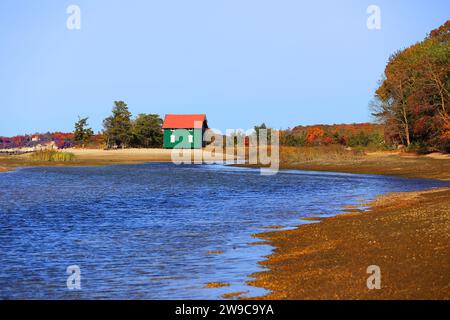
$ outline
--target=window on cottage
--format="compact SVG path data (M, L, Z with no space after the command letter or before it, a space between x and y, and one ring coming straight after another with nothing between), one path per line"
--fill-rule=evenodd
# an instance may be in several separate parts
M188 139L189 143L192 143L193 141L193 136L192 135L188 135Z
M170 141L171 143L175 143L175 136L173 133L170 137Z

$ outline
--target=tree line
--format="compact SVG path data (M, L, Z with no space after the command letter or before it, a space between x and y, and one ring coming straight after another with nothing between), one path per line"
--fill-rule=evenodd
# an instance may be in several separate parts
M112 111L112 115L103 120L103 131L102 133L103 141L107 148L122 148L133 147L140 148L161 147L163 142L162 127L163 121L159 115L155 114L138 114L136 118L132 120L132 115L128 108L127 104L123 101L114 101L114 105ZM74 137L75 144L83 147L88 144L92 139L93 133L92 129L88 127L87 118L79 118L75 124Z
M68 148L73 147L74 143L73 137L73 133L53 132L48 132L46 133L39 133L22 135L18 135L11 137L4 137L0 136L0 149L8 149L30 147L34 147L39 144L44 144L52 142L59 148Z
M340 145L348 147L354 147L358 146L384 149L388 147L384 141L384 133L383 126L379 124L365 123L358 123L354 124L315 125L309 126L298 126L292 129L280 130L280 145L297 147L302 146Z
M351 146L395 146L402 145L411 150L436 151L450 152L450 120L449 111L450 69L450 20L432 31L424 40L393 54L389 60L370 107L375 117L384 128L382 133L377 126L368 124L299 127L280 131L280 144L292 146L336 144ZM111 116L103 120L104 131L101 135L104 144L109 148L144 147L162 147L162 120L158 114L139 114L134 120L124 101L115 101ZM80 118L75 125L74 138L76 144L83 146L92 140L93 132L87 125L87 118ZM254 128L267 128L264 124Z
M432 31L424 40L394 54L390 58L379 86L375 93L375 97L370 106L374 116L385 126L385 137L388 143L405 146L409 148L427 151L450 151L450 122L449 111L450 69L450 21L447 21L440 27Z

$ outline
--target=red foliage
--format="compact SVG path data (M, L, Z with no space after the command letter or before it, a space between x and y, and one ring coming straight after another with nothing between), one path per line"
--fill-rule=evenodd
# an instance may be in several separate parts
M27 135L20 135L12 137L0 137L0 149L6 149L28 147L32 147L38 144L44 144L53 141L58 148L67 148L73 146L73 133L54 132L54 133L37 134Z
M310 144L320 144L322 141L323 136L324 138L325 133L323 129L319 127L311 127L307 129L306 140L307 143Z
M285 131L296 136L300 136L304 135L306 144L310 145L337 144L348 145L350 138L361 134L373 136L377 135L383 138L384 134L384 129L382 125L370 123L356 123L354 124L343 124L325 125L303 126L297 126L291 130Z

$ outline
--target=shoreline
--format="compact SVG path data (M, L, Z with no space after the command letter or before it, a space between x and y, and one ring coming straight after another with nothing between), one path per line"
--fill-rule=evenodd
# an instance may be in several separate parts
M331 217L321 218L308 218L321 223L302 224L291 230L262 232L254 236L267 242L276 249L260 264L268 270L249 275L255 279L247 282L252 285L271 291L267 295L250 299L286 299L290 300L327 299L450 299L450 188L438 188L420 191L392 193L380 196L368 203L346 208L344 212ZM368 276L366 268L371 265L378 265L381 270L381 290L368 290L366 283ZM358 206L369 206L368 210L363 211L357 210Z
M395 176L405 178L418 178L450 181L450 155L429 155L421 156L388 152L369 153L358 160L337 159L301 161L281 161L279 169L333 172ZM34 161L29 158L29 154L6 156L0 155L0 172L12 171L17 167L52 166L98 166L120 164L141 164L149 162L172 162L170 149L118 149L114 150L92 149L76 149L72 148L61 150L75 154L75 160L64 162ZM231 164L236 166L260 168L260 165L240 164ZM207 155L205 160L210 160ZM200 152L200 149L193 152Z

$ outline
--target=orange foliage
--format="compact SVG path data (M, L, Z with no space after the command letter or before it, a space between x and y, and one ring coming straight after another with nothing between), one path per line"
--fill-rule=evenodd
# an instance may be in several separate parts
M325 133L323 129L319 127L311 127L307 129L306 140L307 143L310 144L316 144L314 143L320 144L322 139L325 135Z

